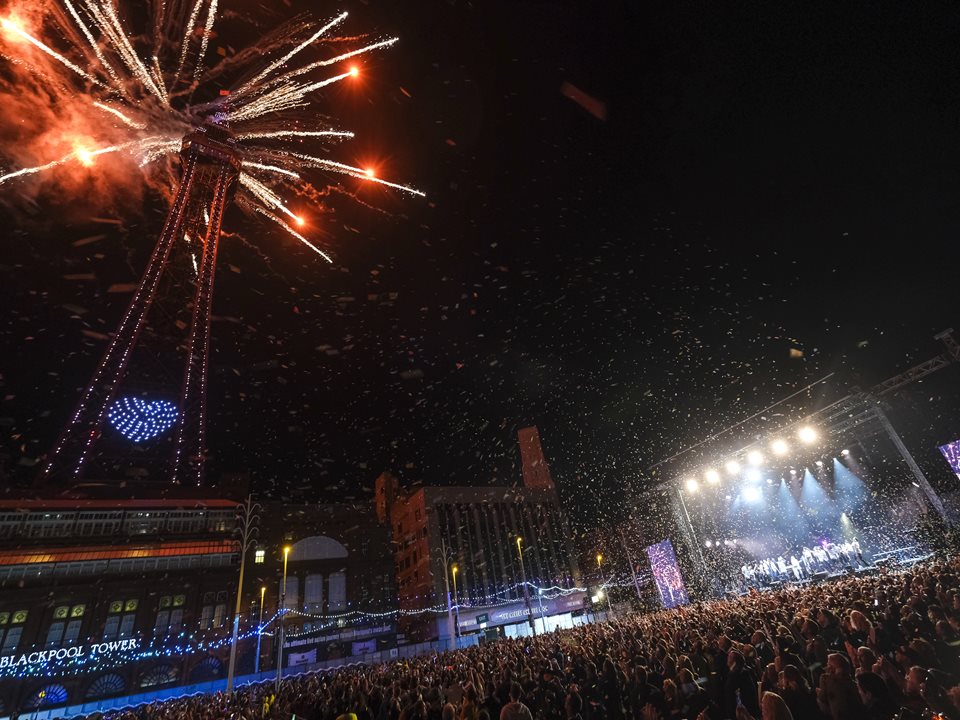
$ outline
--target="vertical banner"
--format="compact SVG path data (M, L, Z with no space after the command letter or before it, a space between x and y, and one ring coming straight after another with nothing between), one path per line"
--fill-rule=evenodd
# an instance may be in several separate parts
M689 600L671 541L668 539L646 548L654 580L665 608L671 608L687 604Z
M939 447L940 451L951 468L960 480L960 439Z

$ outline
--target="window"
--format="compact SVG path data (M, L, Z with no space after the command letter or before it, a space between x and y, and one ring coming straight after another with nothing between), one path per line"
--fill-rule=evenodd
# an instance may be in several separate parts
M285 609L293 609L295 610L299 608L299 577L287 575L284 591L284 596L283 605Z
M172 599L171 596L162 596L159 600L159 609L166 609L170 607L172 603Z
M162 610L157 613L154 629L154 634L159 634L166 631L168 629L170 622L170 611L166 610Z
M2 646L0 649L0 653L10 653L14 652L19 644L23 629L22 626L15 626L7 630Z
M116 615L111 615L107 617L104 628L103 637L104 641L115 639L119 628L120 620L120 616Z
M173 609L170 614L170 623L169 628L171 632L174 632L180 628L182 624L183 613L183 609Z
M224 625L226 618L226 603L216 604L213 619L213 626L218 629Z
M65 623L61 621L54 621L49 627L46 639L45 646L46 649L56 648L60 646L65 627Z
M173 607L182 607L185 603L185 595L177 595L173 597Z
M212 625L213 615L213 605L206 605L202 607L200 622L200 629L210 629Z
M67 623L66 630L63 637L62 643L65 645L70 645L75 643L79 637L82 620L72 620Z
M329 577L329 599L328 608L330 612L346 609L346 575L342 572L334 572Z
M263 564L265 560L265 550L261 549L255 550L255 558L254 560L255 564Z
M132 613L123 615L120 625L119 637L121 638L130 637L133 633L135 621L135 614Z
M304 607L307 612L317 613L322 612L323 598L323 576L319 574L312 574L307 576L305 580L304 597Z

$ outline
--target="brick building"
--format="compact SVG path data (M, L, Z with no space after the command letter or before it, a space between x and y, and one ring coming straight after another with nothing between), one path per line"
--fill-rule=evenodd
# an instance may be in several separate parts
M519 432L524 484L520 487L425 487L405 492L395 477L385 472L375 482L375 504L379 521L390 528L393 542L400 607L407 610L446 606L447 580L453 593L450 565L457 563L457 597L460 604L475 606L500 605L511 600L523 604L522 571L515 538L522 538L526 579L540 587L558 586L568 588L579 584L579 570L570 543L570 534L535 428L526 428ZM416 640L447 636L445 614L439 619L426 615L405 621L404 630ZM507 613L499 614L506 620L514 618Z

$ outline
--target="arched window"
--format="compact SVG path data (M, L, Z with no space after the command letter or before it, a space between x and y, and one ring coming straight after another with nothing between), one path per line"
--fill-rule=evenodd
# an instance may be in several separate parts
M348 554L347 548L332 538L325 536L311 536L294 543L288 561L303 561L346 558Z
M199 662L193 669L190 674L190 680L193 682L204 682L220 678L224 673L223 664L217 657L208 656Z
M122 676L116 673L107 673L95 679L88 688L86 694L86 699L95 699L123 693L126 689L126 682Z
M140 683L140 688L146 688L168 684L177 681L178 671L170 664L159 664L147 671L143 676Z
M50 684L37 689L28 697L23 706L24 709L33 710L54 705L66 704L68 697L67 689L63 685L55 684Z

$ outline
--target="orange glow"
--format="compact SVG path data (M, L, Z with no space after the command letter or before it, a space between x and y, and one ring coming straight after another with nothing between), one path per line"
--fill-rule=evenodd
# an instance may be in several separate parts
M301 227L305 224L305 220L300 216L296 216L295 219L296 224Z
M15 18L0 18L0 24L8 40L19 42L26 42L26 32L21 22Z
M350 67L349 74L353 77L357 77L359 74L359 68L355 65Z
M91 167L94 163L94 155L87 149L79 145L75 147L75 155L80 163L85 167Z
M376 177L376 173L374 169L372 168L367 168L365 169L364 170L364 174L369 178L374 178Z

